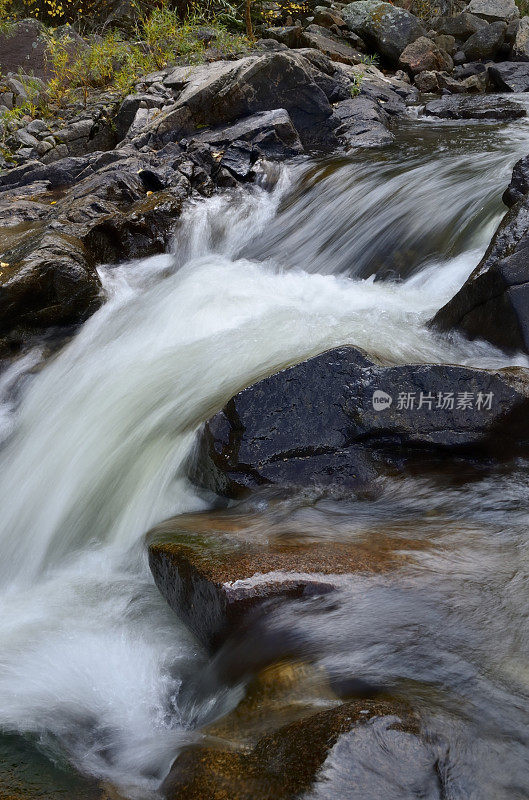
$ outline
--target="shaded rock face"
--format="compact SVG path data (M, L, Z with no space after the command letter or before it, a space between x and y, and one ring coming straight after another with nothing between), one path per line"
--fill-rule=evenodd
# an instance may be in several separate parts
M3 267L0 283L0 329L3 333L18 325L26 325L32 327L44 327L49 325L78 323L91 314L101 303L101 285L89 253L80 240L57 233L48 233L42 236L37 234L37 242L31 239L15 250L4 255L7 265Z
M501 62L489 66L488 71L491 82L498 90L502 91L518 93L519 92L525 92L529 90L529 64L523 63Z
M401 54L409 44L425 34L425 30L419 20L407 11L391 4L374 0L359 0L345 6L342 12L345 21L350 29L361 37L367 44L375 49L392 64L397 64Z
M506 23L501 21L492 23L486 27L481 29L471 36L464 44L462 49L468 61L490 58L494 57L501 49L505 41L505 37L507 29Z
M529 200L525 197L508 212L498 229L483 259L459 291L433 318L432 325L443 331L458 329L471 339L483 338L507 351L529 351ZM514 184L524 188L523 164L517 172Z
M386 367L376 365L356 349L349 347L330 351L255 384L234 397L223 410L207 422L201 435L192 475L198 484L224 495L236 497L248 489L264 485L333 487L347 493L372 485L376 476L390 469L400 469L407 458L426 459L460 452L461 457L497 456L527 438L529 421L519 422L519 416L527 406L525 373L495 372L442 365L426 365ZM462 408L465 392L473 396L472 407ZM484 409L483 398L492 394L495 400L489 409ZM455 403L443 403L444 393L452 393Z
M368 700L357 700L324 710L286 725L260 738L253 747L242 752L205 745L196 745L185 749L177 759L162 788L163 796L169 800L198 800L206 797L216 800L285 800L314 795L320 780L335 796L363 800L385 797L401 800L414 796L426 797L436 800L441 797L434 753L422 738L416 718L401 704ZM346 769L339 769L342 762L348 765ZM366 768L367 764L377 765L372 769Z
M427 103L423 113L427 116L432 116L446 119L463 120L467 119L486 120L511 120L524 117L528 114L520 104L494 96L477 96L473 97L461 96L446 96Z
M338 576L359 572L366 573L383 572L404 562L403 549L415 549L416 543L372 534L367 541L342 531L338 542L322 530L317 537L307 533L306 520L279 507L264 515L237 509L176 517L162 524L148 535L150 567L157 586L169 605L209 650L214 649L241 624L250 612L255 611L266 601L317 593L327 593L337 585Z
M345 41L342 37L334 36L326 29L317 25L309 25L302 34L302 41L304 46L314 48L322 52L333 61L352 65L361 63L361 53Z
M487 22L479 17L465 12L452 16L443 16L438 18L434 23L435 30L442 34L453 36L456 40L465 41L474 34L487 26Z
M335 113L342 123L335 131L337 135L347 147L380 147L388 145L395 139L389 128L389 118L385 111L375 102L364 97L360 97L340 102L335 109Z
M513 169L511 181L504 193L502 197L503 202L510 208L525 197L529 192L529 156L525 156L516 163Z
M529 17L525 16L520 21L516 33L512 49L512 57L514 61L525 62L529 62Z

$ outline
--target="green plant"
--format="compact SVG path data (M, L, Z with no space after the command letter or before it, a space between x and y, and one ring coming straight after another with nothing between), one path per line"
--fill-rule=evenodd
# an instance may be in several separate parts
M362 54L360 57L360 62L368 66L379 66L379 54Z
M352 98L356 97L360 94L364 78L364 73L356 73L351 79L351 87L350 91Z

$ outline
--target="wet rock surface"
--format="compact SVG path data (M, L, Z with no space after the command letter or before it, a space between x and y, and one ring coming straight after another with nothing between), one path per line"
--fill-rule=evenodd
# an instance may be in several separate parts
M463 120L510 120L522 118L527 116L526 109L520 104L495 96L450 96L446 96L426 104L423 114L444 119Z
M211 649L217 646L242 623L250 612L255 611L264 603L283 598L293 598L328 592L341 583L339 576L355 573L376 573L385 571L404 562L406 557L401 551L415 549L417 543L373 535L365 541L344 530L338 540L331 530L310 533L306 528L306 521L279 507L265 515L238 509L177 517L162 524L148 535L150 566L158 588L170 606L183 620L205 646Z
M524 370L504 370L496 372L444 365L410 365L390 367L378 365L356 349L349 347L330 351L270 377L246 389L232 399L221 412L207 422L201 437L192 473L197 483L220 494L236 496L250 488L270 484L281 486L333 486L349 492L372 484L376 476L390 469L399 469L407 458L420 458L427 461L435 453L441 458L443 452L470 457L488 454L496 456L527 439L529 429L522 419L528 402L529 387ZM443 405L443 392L453 392L453 402ZM495 398L489 409L483 407L484 395ZM463 396L477 399L463 410Z
M441 798L433 752L422 738L416 718L405 706L395 702L365 700L346 703L334 708L329 708L284 726L258 740L252 747L239 751L200 745L185 750L176 761L163 788L164 796L169 800L200 798L206 796L219 799L228 796L234 800L267 800L305 796L318 796L319 783L342 796L361 799L381 797L380 792L389 791L392 797L405 798L416 792L431 798ZM392 768L399 770L401 791L395 795L396 787L390 775ZM345 756L349 768L345 771L339 764ZM371 773L368 763L375 767Z
M506 192L508 204L515 203L501 223L484 257L463 286L449 302L438 311L432 321L432 325L442 331L459 330L471 339L482 338L509 352L520 351L529 352L529 316L528 312L529 260L529 204L526 192L526 164L523 158L515 167L512 181Z

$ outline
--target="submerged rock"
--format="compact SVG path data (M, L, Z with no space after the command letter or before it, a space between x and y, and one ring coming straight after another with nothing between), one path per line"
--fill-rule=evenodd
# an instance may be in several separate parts
M445 365L427 365L379 366L353 347L343 347L325 353L274 375L240 392L220 412L207 422L201 435L192 475L198 484L224 495L236 497L248 489L263 485L335 487L346 493L372 485L375 477L391 469L401 469L407 459L430 460L434 454L439 458L497 456L529 440L529 419L522 419L528 407L529 385L524 371L490 371Z
M308 533L305 520L299 519L278 507L267 514L242 512L238 509L177 517L162 524L149 534L149 563L157 586L170 606L207 648L214 648L240 625L250 611L255 610L265 601L288 597L298 597L313 593L326 593L336 586L338 576L357 572L368 573L381 572L401 564L406 559L401 550L416 549L416 543L390 537L371 535L368 541L341 531L339 540L322 530L315 536Z
M424 115L437 117L445 119L464 120L510 120L517 119L527 116L526 109L519 104L502 98L481 95L479 96L445 96L427 103L423 111Z
M417 718L402 704L369 700L357 700L323 710L288 724L262 737L252 746L242 750L205 743L186 748L177 759L162 788L163 795L169 800L198 800L207 797L213 800L291 800L317 792L319 784L332 792L332 796L363 800L367 797L390 797L394 800L404 800L414 795L440 800L441 794L435 753L421 736Z
M500 225L483 259L459 291L433 318L432 325L442 331L459 330L471 339L482 338L507 351L529 351L529 200L526 196L509 211ZM523 188L523 168L521 168L520 182L515 178L515 184Z
M364 40L368 46L372 47L391 63L396 65L401 54L408 45L426 33L422 24L414 15L404 9L379 0L357 0L357 2L350 3L343 8L342 13L344 19L350 29Z

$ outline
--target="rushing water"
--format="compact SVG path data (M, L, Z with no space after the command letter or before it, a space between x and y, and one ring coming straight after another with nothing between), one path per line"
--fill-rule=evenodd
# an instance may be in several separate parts
M189 676L206 668L206 656L161 600L148 571L142 537L152 525L175 513L207 507L186 479L185 464L200 424L238 390L278 368L347 341L391 362L450 362L496 366L508 363L505 357L484 343L436 337L424 324L459 287L478 260L504 210L500 199L515 160L529 150L529 132L524 121L505 127L411 123L393 148L348 158L299 162L281 170L269 165L261 188L197 203L187 211L175 234L174 253L101 271L109 300L63 351L34 375L27 374L40 357L37 351L2 376L0 482L0 725L7 733L26 735L47 753L70 760L81 773L110 781L130 796L145 798L159 786L181 744L196 739L201 723L232 708L240 696L240 687L189 701ZM307 512L313 528L333 529L345 515L359 536L381 527L428 544L398 580L363 578L333 607L286 605L268 624L290 631L302 649L338 675L355 674L396 689L429 711L428 725L446 733L454 797L508 798L529 796L526 704L529 688L526 658L529 629L525 588L529 580L526 466L514 472L436 486L419 477L389 483L379 500L334 507L321 502ZM494 780L475 779L485 763L494 771ZM526 364L522 355L508 362Z

